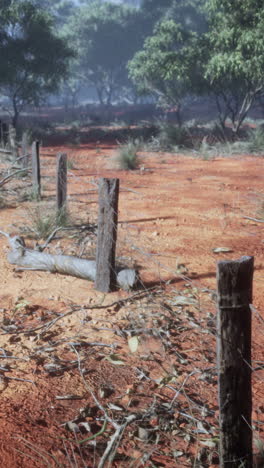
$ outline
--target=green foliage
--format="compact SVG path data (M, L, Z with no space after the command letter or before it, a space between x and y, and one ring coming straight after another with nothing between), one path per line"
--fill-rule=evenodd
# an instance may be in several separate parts
M209 19L209 31L207 35L209 55L205 75L209 82L212 90L218 98L218 107L223 126L227 117L231 119L234 131L238 131L256 97L264 92L264 43L263 39L264 21L264 13L263 2L258 0L251 0L243 1L235 0L231 2L227 0L207 0L206 9Z
M34 5L33 1L25 0L19 2L12 0L0 6L0 51L1 55L0 72L0 87L2 94L9 97L13 106L13 123L16 127L18 116L25 104L38 104L46 94L56 91L67 70L67 62L72 54L69 48L65 45L64 41L55 35L51 18L46 12Z
M158 141L158 147L160 147L156 149L173 150L180 148L178 147L183 147L188 145L189 135L187 129L168 123L164 122L160 122L158 125L158 133L155 138L156 144Z
M249 139L247 144L248 152L251 153L263 153L264 155L264 129L261 127L259 127L255 129L250 131L249 135Z
M138 140L134 140L130 139L125 144L121 145L119 145L118 156L118 164L121 169L128 170L133 170L137 168L138 166L138 152L140 147L140 143Z
M100 103L110 105L113 99L120 98L124 91L129 85L126 67L127 61L131 58L142 43L142 34L140 30L141 18L138 9L122 5L113 4L109 2L103 3L97 0L92 2L78 10L67 27L67 32L70 39L71 43L75 48L78 59L78 68L79 76L89 84L95 87L97 92Z
M157 97L160 105L164 107L173 105L179 107L181 103L182 98L189 93L201 92L204 85L204 81L202 73L203 54L204 50L201 46L199 36L194 32L185 30L181 25L177 24L172 20L165 20L156 26L154 34L145 41L143 50L139 51L129 63L128 65L130 77L138 87L138 91L142 94L150 94Z

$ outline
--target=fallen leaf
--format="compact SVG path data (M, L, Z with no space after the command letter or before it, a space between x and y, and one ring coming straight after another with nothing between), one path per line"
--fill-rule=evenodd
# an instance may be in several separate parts
M196 305L197 303L198 302L194 299L190 297L183 296L179 295L181 296L176 296L173 300L173 305L183 306L186 305Z
M109 361L110 362L115 365L125 365L125 362L120 359L118 355L114 354L111 354L107 356L104 359Z
M215 253L222 253L227 252L225 253L232 252L234 251L231 248L225 247L218 247L211 250Z
M128 345L131 352L133 353L137 352L139 344L139 340L137 336L134 336L128 339Z

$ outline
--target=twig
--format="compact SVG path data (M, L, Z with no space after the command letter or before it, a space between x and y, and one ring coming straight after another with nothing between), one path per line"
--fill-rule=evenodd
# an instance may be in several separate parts
M62 466L57 460L55 456L50 453L49 453L42 449L42 452L38 447L33 445L32 443L21 436L17 437L13 437L13 439L18 440L23 442L24 446L28 448L37 454L46 464L46 466L50 466L49 459L45 456L51 457L52 459L56 464L59 468L63 468L63 464ZM29 454L26 454L28 458L29 457L35 461L37 461L35 457ZM22 450L15 448L15 450L19 453L25 454Z
M39 251L41 252L45 250L48 245L53 239L57 232L64 229L64 227L60 226L58 227L56 227L48 237L46 241L43 245L39 245L38 248Z
M118 346L115 344L109 344L97 342L88 342L82 341L84 342L69 342L68 344L71 346L76 346L78 347L85 346L83 347L88 346L86 347L90 346L107 347L114 349Z
M14 377L11 377L4 375L3 378L6 379L19 381L24 382L33 383L31 384L36 385L34 381L27 379L18 378Z
M119 425L115 424L116 428L115 432L111 437L107 445L107 447L99 463L98 468L104 468L106 461L107 463L107 461L109 457L111 462L112 461L116 453L118 440L122 437L123 433L127 426L133 422L137 417L136 415L132 414L125 418L125 422L123 424Z
M247 219L252 221L260 223L264 223L264 219L259 219L246 216L243 216L243 219Z
M109 441L102 457L99 463L98 468L104 468L106 461L111 457L110 462L114 457L117 447L118 440L122 437L123 433L127 426L133 422L137 417L134 413L126 417L124 423L120 425L118 424L109 417L105 409L98 400L94 393L87 383L84 377L82 369L80 363L80 357L78 352L73 346L73 349L77 356L78 360L78 365L79 371L85 386L91 395L99 409L103 412L105 419L104 425L108 422L114 427L115 433L111 437Z
M32 329L24 330L8 331L4 333L0 333L0 335L19 334L28 334L36 332L44 328L46 333L51 327L58 321L74 313L79 311L92 310L105 309L113 307L117 305L122 305L127 302L138 297L140 298L145 295L149 292L157 288L154 286L142 292L141 291L130 296L126 298L115 301L110 304L91 306L73 306L71 310L62 315L59 316L47 323L38 327ZM8 237L6 234L1 231L0 232Z
M1 180L0 181L0 187L1 187L7 183L14 177L18 174L24 172L30 168L26 168L24 169L20 169L16 171L11 174L10 174Z
M7 239L11 239L10 238L9 234L5 232L0 230L0 234L4 235Z

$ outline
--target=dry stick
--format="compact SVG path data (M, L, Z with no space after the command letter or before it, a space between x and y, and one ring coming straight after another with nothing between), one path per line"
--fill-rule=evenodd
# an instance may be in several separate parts
M96 260L96 271L95 288L102 292L109 292L116 289L115 257L117 233L118 211L119 179L113 179L101 178L99 185L99 202L98 225Z
M262 219L258 219L246 216L243 216L243 219L247 219L252 221L260 223L264 223L264 220Z
M137 415L131 414L125 418L125 422L124 423L120 425L115 425L117 426L115 432L111 437L108 443L107 442L107 447L99 463L98 468L104 468L106 462L107 462L108 458L110 458L110 462L113 461L117 448L118 441L120 440L127 426L137 419Z
M44 244L38 246L38 249L41 253L42 252L46 249L49 244L53 239L57 233L59 231L65 229L64 227L60 226L58 227L56 227L48 237Z
M220 417L220 466L234 468L241 466L248 468L252 468L252 435L251 422L252 400L251 375L251 315L253 268L254 257L243 257L236 261L218 261L217 277L218 289L217 342L217 354L218 382Z
M135 298L140 297L147 294L148 292L152 291L156 288L155 286L148 289L139 292L127 297L127 298L115 301L109 304L92 306L79 306L73 307L72 311L69 311L64 314L59 316L45 324L35 328L26 330L9 331L4 333L0 333L0 335L22 334L28 334L33 333L42 329L46 329L45 332L49 329L54 325L60 320L74 313L79 311L105 309L113 307L117 305L122 305L125 303L130 301Z
M0 180L0 187L1 187L7 183L14 177L18 174L21 173L22 173L26 170L24 169L20 169L10 174L4 178L5 179Z
M97 398L85 379L83 373L80 363L80 357L78 351L73 347L78 359L78 366L80 374L84 383L84 385L91 395L99 409L104 413L105 421L109 422L113 426L115 430L114 434L111 437L104 452L98 465L98 468L104 468L105 464L111 455L110 461L112 461L116 452L118 442L122 436L123 433L127 426L137 419L138 416L134 414L127 416L124 423L120 425L113 421L108 415L105 409L98 400Z
M7 255L9 263L17 265L20 267L17 271L29 270L34 271L47 271L75 276L84 279L94 281L96 277L96 263L95 261L67 255L54 255L26 248L26 246L23 238L18 236L12 237L1 231L0 232L6 236L12 249ZM123 269L115 273L117 284L124 289L134 288L137 282L137 275L135 270L129 269Z
M63 464L62 466L57 460L55 456L50 453L47 452L42 449L42 453L41 450L37 447L35 447L32 443L20 436L16 437L13 437L13 439L22 441L25 446L34 452L41 458L45 461L46 465L46 466L50 467L51 466L48 459L44 456L47 455L52 458L52 460L56 463L56 467L63 468ZM15 447L15 451L24 455L25 455L25 452L16 448ZM26 454L26 456L36 461L36 458L29 454Z
M31 384L36 385L34 381L27 379L18 378L14 377L11 377L4 375L4 379L19 381L24 382L33 383Z

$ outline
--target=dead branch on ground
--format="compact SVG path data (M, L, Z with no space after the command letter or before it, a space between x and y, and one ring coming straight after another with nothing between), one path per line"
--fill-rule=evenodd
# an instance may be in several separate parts
M59 273L69 275L88 280L95 281L96 273L96 261L65 255L54 255L27 248L23 237L16 236L12 237L8 234L0 230L0 233L6 237L12 250L8 253L7 257L10 264L14 264L19 266L18 271L28 270L35 271L48 271L54 273ZM136 270L127 268L116 272L117 274L117 283L121 288L129 290L136 286L138 279L138 275Z

